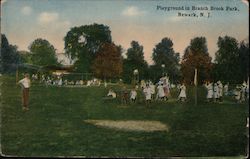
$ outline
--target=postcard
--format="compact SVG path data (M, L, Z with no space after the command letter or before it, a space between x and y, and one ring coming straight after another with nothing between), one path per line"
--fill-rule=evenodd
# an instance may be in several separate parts
M83 158L87 157L106 158L147 158L196 157L227 157L248 158L249 144L249 1L243 0L91 0L1 0L1 15L0 102L1 117L0 128L0 150L2 157L46 157L65 158L70 157Z

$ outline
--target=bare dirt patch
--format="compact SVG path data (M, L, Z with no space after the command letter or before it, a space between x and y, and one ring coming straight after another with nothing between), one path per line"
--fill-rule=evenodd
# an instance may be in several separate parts
M117 129L127 131L143 131L147 132L160 131L168 131L168 129L169 129L167 125L162 123L158 121L142 121L128 120L124 121L106 120L84 120L84 122L88 123L101 127Z

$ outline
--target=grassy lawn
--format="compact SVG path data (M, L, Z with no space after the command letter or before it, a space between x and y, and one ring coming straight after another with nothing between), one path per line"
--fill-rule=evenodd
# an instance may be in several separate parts
M225 103L220 104L208 103L204 102L206 91L202 88L198 88L199 96L198 105L194 106L193 98L190 95L188 103L180 103L175 101L177 93L173 92L173 98L166 102L155 102L151 104L149 108L145 107L142 98L138 103L125 106L121 106L120 101L105 101L101 98L106 94L108 90L102 87L80 88L69 88L49 87L33 84L30 91L30 110L26 112L22 111L21 102L21 91L19 87L15 85L15 77L10 77L2 76L1 79L2 84L1 89L2 94L1 101L1 147L2 153L6 155L29 156L98 156L120 157L124 156L137 157L151 157L184 156L188 157L201 156L241 156L245 155L246 145L246 118L248 115L249 108L248 104L236 104L228 98ZM143 132L123 131L115 129L101 128L91 124L85 123L84 120L99 120L150 120L159 121L169 126L169 132ZM188 94L192 95L192 88L188 88Z

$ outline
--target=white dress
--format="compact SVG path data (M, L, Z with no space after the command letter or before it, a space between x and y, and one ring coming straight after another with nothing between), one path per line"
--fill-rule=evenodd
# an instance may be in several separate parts
M158 97L161 98L165 96L164 90L162 85L160 85L157 87L158 93Z
M214 87L214 98L219 98L219 88L216 84Z
M187 86L183 85L179 88L181 89L179 96L179 98L186 98L186 87Z
M143 92L145 93L146 100L151 100L151 91L150 87L146 87Z
M223 86L221 82L218 84L218 96L221 97L223 96Z
M136 91L132 90L131 93L130 99L134 99L132 100L136 99L137 93Z
M150 86L151 92L151 94L155 94L155 85L151 84Z
M207 99L209 99L213 98L213 88L212 83L208 83L210 84L206 85L207 91Z

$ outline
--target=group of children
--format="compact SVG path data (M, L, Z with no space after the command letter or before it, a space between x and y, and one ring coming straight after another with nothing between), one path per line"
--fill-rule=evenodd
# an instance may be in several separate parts
M223 96L227 96L230 95L229 92L229 83L227 83L223 86L222 82L220 81L218 81L214 83L207 81L205 84L205 86L207 90L207 95L206 97L208 102L213 102L211 101L218 102L222 102L223 100ZM231 95L235 97L235 100L239 103L243 102L247 99L249 99L249 84L244 81L243 84L239 85L237 85L235 89L232 91Z
M130 93L129 94L129 98L131 102L135 103L137 99L137 92L138 90L142 91L142 93L147 104L151 103L152 99L153 100L167 101L170 95L171 95L170 90L171 87L169 79L166 75L165 77L160 78L159 82L155 85L150 81L145 82L143 79L140 84L140 90L138 84L134 87L136 88L131 89ZM180 91L178 98L178 100L182 101L183 102L185 101L187 97L186 94L186 87L184 83L182 85L178 86L178 88ZM116 98L117 96L113 94L117 94L111 89L110 89L107 95L113 98ZM122 92L126 92L128 91L124 91Z

